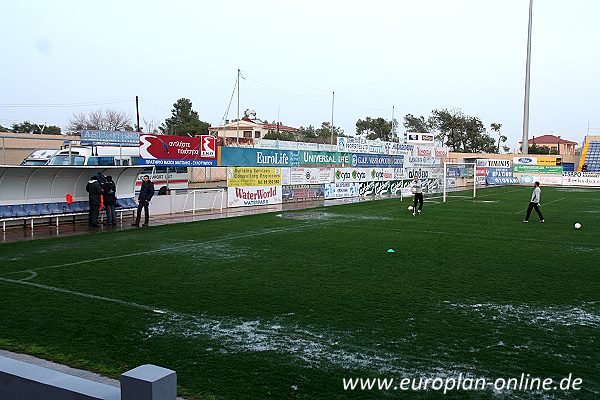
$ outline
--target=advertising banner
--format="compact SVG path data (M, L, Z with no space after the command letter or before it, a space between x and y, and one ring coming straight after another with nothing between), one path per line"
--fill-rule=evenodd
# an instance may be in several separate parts
M304 201L317 200L321 200L325 198L325 185L298 185L282 186L282 199L284 203L291 202Z
M372 195L374 196L391 195L399 195L402 188L402 181L370 181L372 182L359 183L359 196L368 196Z
M429 144L433 145L434 141L434 135L430 133L419 133L409 132L405 135L407 135L407 142L412 143L429 143Z
M221 166L254 166L277 167L295 167L299 166L299 151L264 149L230 147L221 147L219 164Z
M357 197L359 194L359 183L351 182L338 182L334 183L325 185L325 199L343 198L352 197Z
M563 158L554 156L555 157L542 157L538 156L537 159L537 165L543 165L558 166L562 164L562 159Z
M334 178L336 183L349 182L366 182L370 180L370 170L367 168L341 168L335 170L335 174Z
M540 176L540 183L543 185L562 185L563 176L558 176L542 175L544 176Z
M412 155L414 150L414 145L410 144L403 144L395 142L384 142L386 151L385 154L394 155Z
M564 172L562 176L562 185L569 186L592 186L596 187L600 186L600 172L583 172L573 171L571 172Z
M513 164L518 165L518 164L525 165L536 165L537 163L537 159L536 157L522 156L520 157L514 157L513 160Z
M435 178L443 178L443 168L441 167L425 168L427 167L421 167L419 168L404 168L404 172L403 179L412 179L416 176L422 179Z
M519 184L519 179L516 178L511 176L509 177L498 176L496 177L488 176L486 179L486 183L489 185L500 185L515 184Z
M181 166L217 166L217 141L215 137L207 135L197 137L154 135L140 135L139 139L140 151L140 155L143 164L150 165Z
M433 157L417 156L405 156L404 161L404 167L422 167L441 166L441 161Z
M539 174L547 174L562 175L563 171L563 166L554 166L532 165L516 165L512 168L514 173Z
M299 153L299 166L304 167L336 167L351 166L351 155L348 153L332 152L306 151L302 150Z
M415 156L426 157L434 157L435 151L433 146L427 146L420 145L416 146Z
M88 145L119 145L136 147L140 145L140 137L139 132L125 131L115 131L93 130L81 130L81 141Z
M358 168L367 167L394 168L399 168L403 167L404 155L380 155L358 154L352 154L351 161L353 167L360 167Z
M237 187L238 186L262 186L281 185L282 177L282 168L270 167L227 167L227 186Z
M511 160L502 160L492 159L488 159L486 160L485 161L485 167L498 168L510 168L512 165Z
M342 152L357 153L364 153L368 152L368 145L367 140L363 138L349 137L337 137L337 147L338 151Z
M228 187L228 207L253 206L257 205L278 204L282 203L282 186L250 186L246 187Z
M334 182L334 168L289 168L289 180L284 183L285 184L295 185L308 184L321 184L330 183Z
M498 168L488 167L490 168L486 168L487 172L487 177L512 177L513 175L513 170L510 168Z

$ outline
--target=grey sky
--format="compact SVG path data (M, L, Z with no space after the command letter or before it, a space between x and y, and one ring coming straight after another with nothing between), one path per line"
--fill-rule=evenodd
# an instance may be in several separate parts
M512 148L521 138L528 11L528 0L265 1L106 1L102 2L7 0L1 2L0 122L4 127L23 120L65 126L75 111L104 107L128 111L135 115L135 95L141 96L140 112L143 119L159 123L169 116L172 103L183 97L191 99L201 118L215 126L221 123L232 93L238 67L246 78L241 84L241 110L254 109L260 119L277 120L292 126L318 125L331 119L331 92L336 92L334 124L353 134L356 120L367 116L391 118L393 104L400 124L405 113L428 116L435 108L460 108L464 113L481 118L485 125L498 121ZM596 78L600 57L600 0L535 0L534 7L530 117L530 136L552 133L581 143L589 122L592 128L600 128L600 79ZM11 107L15 104L86 105L69 107ZM228 118L236 116L235 97Z

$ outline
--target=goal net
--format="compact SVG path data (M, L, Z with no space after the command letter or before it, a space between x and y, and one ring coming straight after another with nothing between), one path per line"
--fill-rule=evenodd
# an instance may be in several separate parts
M190 212L195 213L196 211L207 210L213 210L218 209L222 211L226 197L226 190L222 188L210 188L206 189L200 189L190 190L187 194L183 207L183 212Z
M445 162L443 167L442 190L442 201L446 202L450 199L454 198L458 199L463 198L476 198L476 163L465 163Z

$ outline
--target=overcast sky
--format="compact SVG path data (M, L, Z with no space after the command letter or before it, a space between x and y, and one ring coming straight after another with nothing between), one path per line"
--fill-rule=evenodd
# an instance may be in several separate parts
M1 5L0 124L6 126L26 120L65 127L75 112L103 107L126 111L135 116L135 96L139 95L141 118L158 124L168 117L173 103L181 97L190 98L201 119L213 125L221 124L233 91L238 67L242 72L240 110L255 109L258 118L298 127L331 120L332 94L335 90L334 124L354 134L356 120L367 116L391 118L393 105L400 124L407 113L429 116L432 109L459 108L468 115L479 117L488 128L491 122L500 123L511 147L515 147L522 134L528 12L528 0L478 0L264 1L82 1L2 0ZM533 9L533 25L530 117L530 137L552 133L581 143L590 123L591 133L600 134L600 0L536 0ZM235 95L227 118L235 118L237 106Z

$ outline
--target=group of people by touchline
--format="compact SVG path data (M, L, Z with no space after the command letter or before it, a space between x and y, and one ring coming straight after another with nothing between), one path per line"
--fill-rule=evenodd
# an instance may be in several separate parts
M412 184L411 190L414 195L413 200L412 215L415 216L421 214L423 206L423 184L418 175L415 175ZM542 213L540 209L540 203L541 193L540 184L537 180L534 184L534 188L530 202L527 209L525 218L523 222L528 224L532 209L535 210L539 217L540 223L544 223L545 221Z
M103 208L106 213L106 225L116 225L116 206L117 202L116 185L111 176L104 176L100 171L90 178L86 186L86 190L89 195L89 227L100 227L99 218ZM144 211L144 222L142 226L148 226L149 220L149 207L150 201L154 195L155 190L153 182L150 179L149 175L144 175L140 191L138 197L138 204L136 217L135 221L130 225L135 226L139 226L142 208Z

